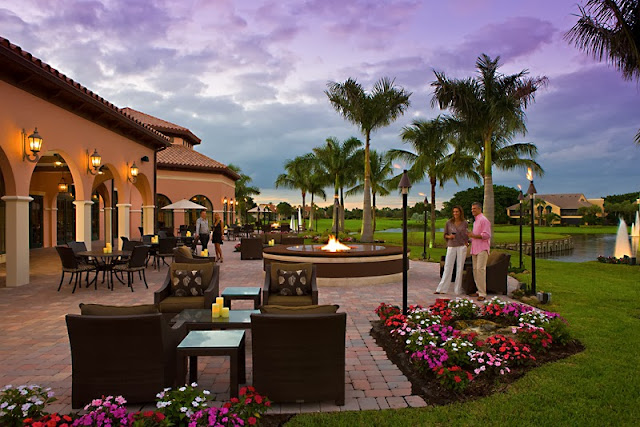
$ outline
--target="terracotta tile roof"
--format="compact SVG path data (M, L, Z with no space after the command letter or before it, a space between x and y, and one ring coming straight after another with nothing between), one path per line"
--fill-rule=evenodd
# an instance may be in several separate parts
M168 135L175 134L185 136L193 145L200 144L201 140L188 129L170 122L144 113L133 109L129 107L127 107L120 109L123 113L137 120L150 126L158 131Z
M34 56L20 47L11 43L8 39L0 37L0 79L5 80L9 83L70 111L75 114L82 116L109 129L117 122L120 126L133 134L135 139L143 140L149 144L162 147L169 143L169 138L141 121L126 115L116 106Z
M225 165L215 160L188 147L180 145L171 145L164 150L158 152L157 159L158 169L198 170L219 172L226 175L235 180L239 179L239 175Z
M568 193L564 194L536 194L536 199L540 199L546 202L557 206L561 209L578 209L581 207L587 207L592 205L592 203L588 202L582 193ZM519 203L508 207L509 210L519 209Z

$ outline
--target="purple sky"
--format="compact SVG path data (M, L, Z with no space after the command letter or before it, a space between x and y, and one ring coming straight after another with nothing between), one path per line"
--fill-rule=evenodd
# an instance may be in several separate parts
M529 69L532 76L547 76L550 82L527 111L529 133L516 141L534 142L539 148L539 161L547 173L535 181L540 193L583 192L588 198L640 190L640 149L632 140L640 125L640 85L626 81L608 65L598 63L563 40L563 34L576 22L577 0L514 1L510 0L393 1L355 0L264 1L216 0L135 1L0 0L0 34L120 107L128 106L189 128L204 141L198 150L220 161L239 165L263 191L260 202L286 200L299 205L300 193L272 188L284 160L310 151L331 136L346 139L359 133L332 109L323 93L327 82L355 78L368 88L381 76L396 78L396 83L413 92L410 109L396 123L372 135L372 149L404 148L398 136L401 128L417 118L431 119L441 112L430 106L434 68L452 77L471 77L478 54L500 55L504 74ZM494 171L494 183L511 186L525 183L525 171ZM437 189L438 204L471 184L464 181ZM423 198L417 192L428 192L427 183L415 183L410 194L410 205ZM399 206L400 195L379 200L379 205ZM348 198L348 207L361 206L362 197Z

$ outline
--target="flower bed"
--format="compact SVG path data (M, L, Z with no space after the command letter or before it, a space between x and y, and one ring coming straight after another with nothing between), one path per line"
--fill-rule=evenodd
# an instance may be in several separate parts
M584 349L581 344L571 338L566 321L556 313L546 312L524 304L504 301L493 297L480 306L467 299L437 300L435 304L427 308L416 306L410 308L406 316L402 315L400 308L383 303L375 310L381 321L373 322L372 335L385 350L388 356L403 372L412 383L412 392L422 396L428 404L444 404L487 395L502 389L527 371L545 363L572 355Z
M51 391L36 385L14 387L8 384L0 392L0 424L4 427L22 426L41 427L104 426L117 427L121 426L142 427L185 426L191 427L210 426L250 426L259 424L271 403L266 397L257 393L253 387L242 387L237 398L233 398L219 407L212 407L208 401L209 391L196 389L196 383L175 389L166 388L157 395L156 411L136 412L129 412L126 407L126 400L121 396L108 396L92 400L90 404L86 405L82 414L76 413L63 415L55 413L49 415L45 410L45 404L56 401Z

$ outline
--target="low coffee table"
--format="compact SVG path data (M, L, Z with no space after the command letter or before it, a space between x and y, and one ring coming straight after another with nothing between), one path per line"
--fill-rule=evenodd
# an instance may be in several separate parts
M258 310L229 310L229 318L212 318L211 309L186 309L173 318L172 322L176 324L185 323L188 331L197 330L211 330L234 329L249 329L251 326L251 314L256 314L261 312Z
M228 287L224 289L221 295L224 299L224 306L231 308L231 300L254 300L254 309L258 309L261 304L261 300L262 288L256 287Z
M187 356L189 359L189 383L197 382L197 356L230 356L230 397L238 397L238 384L246 382L245 351L245 332L242 330L230 330L228 331L191 331L188 334L177 347L178 362L177 378L180 383L185 379L186 369Z

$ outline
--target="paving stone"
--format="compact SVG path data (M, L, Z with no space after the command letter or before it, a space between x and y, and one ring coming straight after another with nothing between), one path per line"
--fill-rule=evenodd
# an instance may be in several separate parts
M395 409L406 408L408 405L404 398L402 397L387 397L387 401L390 407L390 408Z
M391 390L385 389L377 389L373 390L368 390L364 391L365 396L368 397L389 397L393 396Z
M363 398L358 398L357 401L360 409L363 410L379 410L380 408L376 398L370 397L365 397Z
M410 407L426 407L427 405L423 398L421 396L413 395L411 396L407 396L404 398L407 403Z

